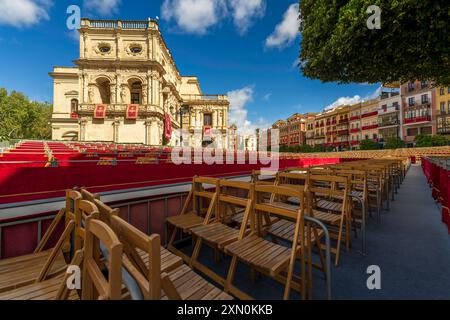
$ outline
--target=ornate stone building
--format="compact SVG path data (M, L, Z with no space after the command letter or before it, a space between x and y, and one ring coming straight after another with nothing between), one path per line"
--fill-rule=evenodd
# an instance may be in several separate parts
M74 62L77 67L55 67L51 74L54 84L54 107L52 121L53 140L105 141L120 143L139 143L159 146L166 144L174 146L183 143L192 146L198 146L216 139L223 148L227 148L227 138L229 101L226 95L203 95L197 77L181 75L159 30L157 21L108 21L82 19L80 31L80 58ZM187 141L183 140L176 129L188 130Z

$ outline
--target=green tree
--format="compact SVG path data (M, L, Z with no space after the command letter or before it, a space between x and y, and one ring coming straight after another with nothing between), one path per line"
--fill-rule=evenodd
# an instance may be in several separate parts
M325 152L325 147L322 145L315 145L313 149L313 152Z
M433 137L430 135L420 134L415 136L414 141L416 145L416 147L432 147L433 145Z
M379 148L379 144L376 142L372 140L368 139L361 141L360 146L360 150L378 150Z
M388 138L384 147L386 149L396 149L403 148L404 146L404 142L399 138Z
M449 18L450 12L448 0L419 1L419 0L301 0L300 4L301 30L302 37L300 57L300 65L303 72L307 77L328 82L336 81L341 83L358 82L374 83L399 81L403 82L419 79L434 79L439 84L450 84L450 29ZM370 30L367 26L367 21L371 15L366 12L370 5L378 5L381 10L381 29Z
M447 146L449 141L448 140L445 136L440 135L436 135L432 137L432 145L435 146Z
M6 89L0 87L0 140L21 139L51 139L51 127L50 122L52 110L52 106L47 103L31 102L24 94L14 91L12 91L9 95Z

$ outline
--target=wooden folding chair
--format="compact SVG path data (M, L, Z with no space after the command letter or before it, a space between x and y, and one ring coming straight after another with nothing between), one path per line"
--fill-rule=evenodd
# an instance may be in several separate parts
M211 222L211 216L207 216L202 225L192 228L191 233L197 238L190 263L190 267L197 269L221 285L225 286L225 279L216 274L216 273L198 261L198 257L200 253L202 245L205 244L214 249L217 262L218 253L226 246L238 240L240 230L231 227L226 224L232 216L236 215L236 210L243 210L243 216L247 216L252 209L254 185L249 183L221 180L219 183L219 188L217 204L218 208L218 220ZM245 198L230 194L230 189L236 193L246 194Z
M81 300L120 300L122 296L122 261L123 247L116 234L102 221L95 219L88 219L86 226L86 238L84 252L82 291ZM108 253L107 261L108 271L108 277L106 278L101 271L100 262L98 254L99 253L100 243L102 243L104 248Z
M163 272L167 272L177 268L183 264L183 260L178 256L172 253L163 247L162 246L160 250L161 256L160 258L161 262L161 269ZM98 207L100 215L100 220L101 220L111 226L111 216L119 216L119 209L113 209L108 206L99 200L95 199L94 204ZM138 256L134 256L135 260L142 260L144 264L148 267L152 263L150 258L146 251L140 249L138 246L136 249Z
M70 239L75 227L74 211L75 203L82 197L79 193L68 190L66 193L66 208L61 209L58 213L33 254L23 256L0 261L0 292L4 292L55 276L63 271L67 264L63 254L70 245ZM65 228L54 247L50 250L42 251L57 227L65 216Z
M177 300L228 300L233 298L214 286L206 281L185 265L179 266L171 271L165 272L161 272L161 253L160 236L156 235L148 236L126 222L117 216L111 216L111 224L113 229L119 237L124 246L125 256L123 260L123 265L136 281L141 289L144 298L150 300L166 299ZM139 257L138 250L144 251L149 258L150 264L147 264Z
M55 300L78 299L77 291L68 290L66 283L70 275L62 272L67 266L63 267L60 273L52 277L47 277L48 270L51 268L52 262L50 258L43 267L35 283L31 284L12 290L0 294L0 300ZM97 208L89 202L78 199L75 203L74 219L68 223L73 227L67 230L71 230L67 235L68 238L73 229L75 232L75 237L84 237L81 241L74 241L80 245L75 253L70 266L76 266L80 267L83 261L84 255L82 245L86 233L85 226L88 220L98 218L98 213ZM65 238L61 237L60 242L63 243Z
M246 215L240 230L239 240L225 247L225 252L233 257L230 266L225 286L225 291L231 293L241 299L251 299L251 297L233 286L234 277L238 261L245 263L259 272L269 276L285 284L284 299L289 299L291 287L301 292L303 298L306 298L306 274L304 222L303 218L305 209L305 194L302 188L285 187L262 185L255 185L255 199L254 210ZM264 238L262 224L262 213L279 216L280 218L292 220L295 224L294 239L298 239L298 241L293 241L290 247L285 246L274 243ZM274 194L285 197L297 197L301 201L300 210L292 210L269 203L263 201L262 196L265 193ZM295 283L291 283L294 272L294 266L297 259L301 260L301 276ZM250 233L247 232L247 224L249 219L256 222L251 224L252 228Z
M173 227L173 229L169 239L168 248L170 251L183 258L186 263L190 263L190 258L185 254L176 248L174 244L178 231L189 235L192 228L204 224L205 216L209 216L211 221L217 220L217 212L216 207L218 184L219 180L211 178L199 177L194 177L193 180L192 189L187 198L181 213L177 216L167 218L168 225ZM205 184L214 190L209 191L205 188ZM204 201L209 201L209 203L206 207ZM191 204L193 210L189 210Z
M336 236L337 244L331 251L336 255L335 264L337 267L339 263L341 243L345 232L346 249L350 250L351 236L350 238L351 228L351 223L349 193L350 182L348 177L343 177L323 175L309 175L309 183L307 188L311 195L312 216L328 226L337 228L337 235L331 231L331 234Z

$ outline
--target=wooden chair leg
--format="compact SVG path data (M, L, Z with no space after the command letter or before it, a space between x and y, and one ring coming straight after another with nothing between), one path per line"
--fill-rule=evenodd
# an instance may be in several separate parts
M237 256L235 255L233 255L230 265L226 281L224 289L225 292L229 293L232 286L232 284L234 280L237 264L238 263Z
M194 248L189 265L192 269L197 261L201 248L202 243L202 239L199 237L198 237L196 242Z

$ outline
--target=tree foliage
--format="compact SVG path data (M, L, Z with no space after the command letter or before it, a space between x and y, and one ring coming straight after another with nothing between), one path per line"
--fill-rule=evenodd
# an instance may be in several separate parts
M378 143L372 140L368 139L361 141L360 145L360 149L363 150L378 150L380 147Z
M23 139L51 139L51 127L50 123L52 111L52 106L47 103L42 103L31 101L24 94L14 91L12 91L9 95L6 89L0 87L0 140Z
M388 138L384 147L386 149L399 149L404 147L404 142L399 138Z
M431 79L442 85L450 84L450 12L450 2L446 0L425 1L421 0L301 0L300 4L301 30L302 38L300 60L301 69L307 77L328 82L335 81L343 83L356 82L366 82L371 83L400 81L404 82L419 79ZM381 29L370 30L367 26L367 21L370 16L366 11L370 5L378 5L381 10Z
M437 135L433 136L429 135L420 134L415 137L414 141L416 145L416 147L429 147L444 146L448 145L448 140L445 136Z

